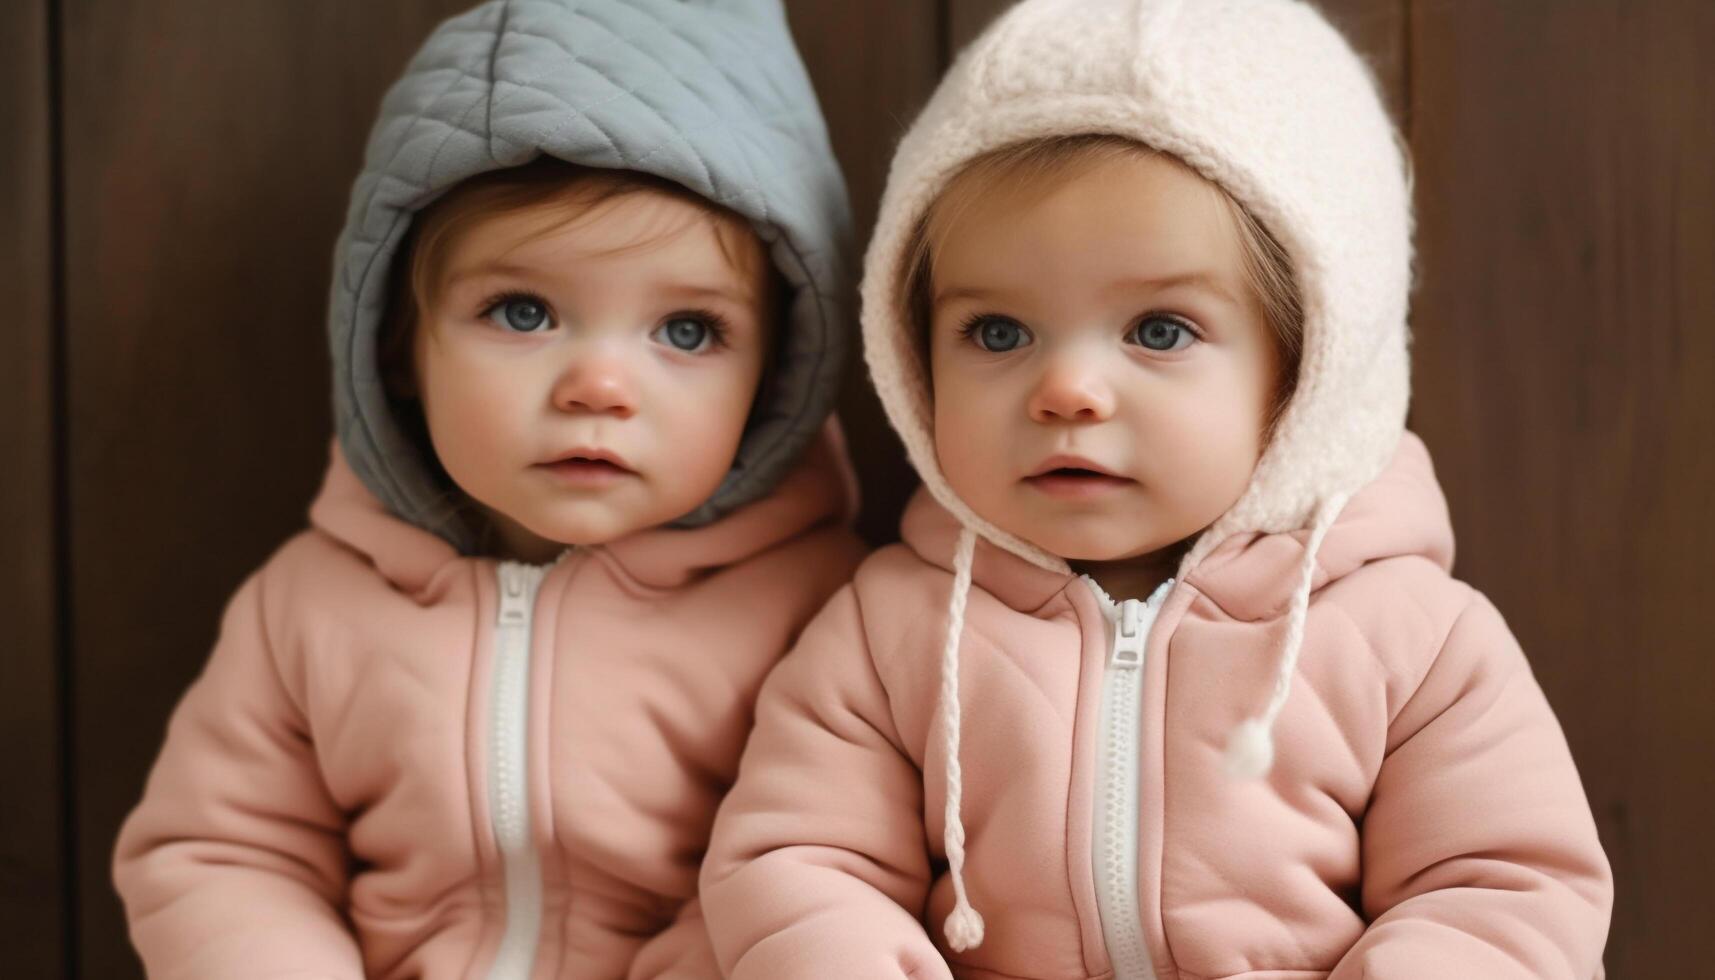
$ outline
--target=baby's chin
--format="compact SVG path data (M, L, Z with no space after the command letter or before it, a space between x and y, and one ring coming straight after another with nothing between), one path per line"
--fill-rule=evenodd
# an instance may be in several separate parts
M709 487L703 495L684 494L658 499L594 499L560 502L531 514L529 521L522 522L534 535L572 547L599 547L639 533L672 525L704 504L718 488L718 484Z
M659 527L668 521L618 516L602 519L546 522L531 529L533 533L542 538L570 548L603 546L625 538L639 532Z
M1144 558L1177 545L1177 540L1162 541L1116 548L1112 543L1105 544L1081 542L1050 547L1043 545L1037 545L1068 562L1116 562Z
M643 509L608 505L603 502L586 501L554 508L548 513L532 514L519 523L536 537L570 548L602 546L671 521L678 515L665 513L661 508Z
M1064 520L1045 519L1023 528L1008 527L1005 523L993 522L1002 529L1048 553L1070 562L1111 562L1143 557L1178 544L1181 538L1144 533L1145 529L1130 527L1115 527L1112 519L1071 522Z

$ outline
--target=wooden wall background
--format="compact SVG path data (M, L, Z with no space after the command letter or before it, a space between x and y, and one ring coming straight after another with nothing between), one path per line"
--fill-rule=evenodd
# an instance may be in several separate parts
M0 12L0 460L0 745L0 956L6 976L116 978L139 975L106 870L112 839L157 749L167 713L208 652L219 610L239 581L300 523L323 464L330 419L322 326L331 246L377 98L430 26L468 0L17 0ZM1414 425L1434 450L1461 536L1459 573L1494 597L1521 638L1568 734L1617 873L1619 895L1607 961L1612 978L1705 976L1715 862L1715 591L1709 569L1715 538L1715 136L1706 93L1715 90L1715 3L1683 0L1323 0L1323 6L1371 58L1416 158L1419 229ZM849 176L860 228L871 220L893 142L957 47L1006 4L1004 0L789 0L791 16ZM866 535L887 539L912 477L855 371L844 408L867 485Z

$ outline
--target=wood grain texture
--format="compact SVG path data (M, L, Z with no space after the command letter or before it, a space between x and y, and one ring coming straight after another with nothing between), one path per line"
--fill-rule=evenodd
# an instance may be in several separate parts
M72 771L82 812L77 841L85 977L137 975L107 868L114 836L159 748L167 714L208 655L222 607L244 577L304 521L332 433L324 320L333 246L379 96L436 21L470 4L464 1L249 0L214 5L193 0L64 0L69 354L69 448L76 740Z
M946 42L948 62L998 16L1013 5L1016 0L946 0L948 13Z
M1715 7L1697 0L1632 0L1570 4L1549 0L1484 4L1413 0L1411 34L1413 140L1419 198L1420 287L1415 312L1415 422L1434 453L1460 535L1459 574L1492 596L1518 635L1571 743L1617 877L1618 900L1607 957L1610 977L1668 977L1706 974L1709 881L1715 876L1715 841L1707 831L1715 802L1715 731L1707 701L1715 685L1715 610L1707 573L1715 535L1708 504L1715 490L1715 147L1707 98L1715 79L1707 51L1715 39Z
M861 4L838 0L790 0L787 4L791 26L826 116L834 149L850 185L858 250L854 256L850 363L838 409L856 463L864 502L858 530L875 544L897 539L898 518L917 481L898 440L887 422L863 366L855 293L856 266L870 232L895 144L932 90L942 68L940 5L922 0L866 0Z
M8 471L0 481L0 672L0 793L0 943L8 975L52 977L62 974L65 943L60 723L57 670L60 636L57 622L53 445L59 429L53 413L53 273L50 40L46 2L26 2L0 6L0 133L7 134L0 156L0 306L8 323L0 332L0 456Z

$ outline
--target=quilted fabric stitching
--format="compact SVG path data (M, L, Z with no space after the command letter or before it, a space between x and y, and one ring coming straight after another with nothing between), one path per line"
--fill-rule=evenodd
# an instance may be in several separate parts
M504 78L496 80L496 89L503 85L513 90L494 104L498 107L517 95L528 93L540 95L555 100L561 108L586 116L595 110L605 108L628 97L634 97L634 90L618 84L595 68L580 60L572 59L572 64L589 72L599 82L608 86L612 90L607 96L599 100L575 105L558 94L540 86L540 82L565 70L564 64L520 82Z
M718 187L704 157L685 141L681 132L654 106L644 101L635 88L617 85L603 73L585 61L558 39L540 33L520 30L513 32L541 40L559 49L573 63L590 71L595 77L614 85L618 91L607 99L584 107L574 105L556 93L540 87L538 83L563 71L566 66L558 65L521 82L506 82L514 89L494 104L496 109L523 92L534 93L554 100L567 110L578 113L612 145L623 161L634 168L636 161L629 160L602 124L588 115L591 109L600 108L629 96L640 106L650 111L669 132L680 140L701 169L703 178L713 187ZM623 38L617 38L635 50L635 45ZM605 26L591 20L605 30ZM644 159L656 152L652 150Z
M387 158L381 165L366 167L363 173L379 176L391 176L421 190L424 186L397 177L393 170L401 153L409 142L409 137L419 124L426 122L441 122L430 117L430 113L440 105L450 92L466 79L476 79L473 75L461 68L455 68L455 77L431 99L425 104L424 108L399 127L398 136L388 153ZM373 201L373 193L364 203L364 210L368 211ZM447 70L447 66L438 66L435 71Z
M556 48L574 63L589 70L623 94L634 94L634 89L617 83L576 54L559 38L522 27L512 30L512 38L528 37L548 43ZM538 83L562 71L565 66L556 64L541 72L523 80L505 80L507 84L553 98L566 108L578 109L567 100L556 93L538 87ZM565 12L569 17L589 21L611 36L622 41L634 50L638 50L634 38L622 38L608 26L590 17L582 10L571 10ZM500 108L505 104L506 98L495 102L495 108ZM615 100L610 98L599 105L604 105Z
M710 186L725 195L703 155L684 138L684 131L673 125L657 106L649 102L633 87L618 86L624 93L632 96L640 106L648 110L670 131L697 162ZM654 54L640 46L636 35L623 33L584 10L567 12L572 16L595 27L616 43L622 45L645 61L662 67L665 77L676 80L676 76L662 66ZM571 61L590 70L605 79L606 75L569 47L561 38L521 28L513 34L532 37L545 42L560 50ZM554 74L560 69L558 65L552 70L541 73L523 82L512 83L553 98L569 109L581 111L554 92L535 88L536 83ZM719 114L695 87L681 83L680 89L695 101L713 118L719 119ZM699 44L669 29L669 33L689 45L730 84L732 79L711 60ZM757 187L760 182L753 165L745 154L738 153L739 158L749 177L748 187ZM658 147L635 162L641 163L662 148ZM651 23L650 29L666 26L660 23ZM763 214L763 220L773 220L770 216ZM742 87L733 86L742 95Z
M513 89L501 98L488 100L490 123L496 110L505 107L522 89L555 100L563 107L582 116L621 160L635 167L667 147L659 146L636 160L629 159L620 144L604 126L588 116L591 112L630 96L655 116L690 154L702 171L704 179L722 195L731 191L721 189L705 157L685 137L688 133L708 131L718 125L719 115L709 101L694 86L682 85L680 90L699 103L714 122L691 130L672 125L657 106L649 102L634 88L616 85L617 92L601 101L577 106L552 91L539 86L540 82L562 70L564 66L556 67L521 81L491 78L494 92L503 84ZM567 12L596 27L614 41L640 56L642 60L660 64L659 59L639 46L637 35L623 33L584 10ZM746 92L726 68L711 58L701 42L673 29L666 21L650 25L660 28L690 48L741 96ZM750 192L745 195L761 212L760 220L772 221L767 200L759 191L761 179L744 144L734 143L740 152L733 154L746 171ZM525 28L512 28L509 36L534 38L555 46L572 62L591 71L597 79L613 84L609 78L573 51L559 38ZM464 125L468 112L450 124L478 138L493 139L492 125L486 135ZM772 74L764 73L777 103L785 103L784 98ZM757 120L769 125L792 116L790 110L772 114ZM509 33L504 25L492 34L497 42ZM458 33L490 36L490 31L462 31ZM748 149L767 149L752 143ZM461 70L461 77L473 77ZM434 102L444 98L444 91Z
M436 118L432 116L453 89L466 79L480 81L479 77L457 64L459 54L452 52L452 64L442 63L409 69L401 80L420 77L433 72L451 70L456 73L453 79L424 104L423 108L399 128L400 137L393 147L384 166L366 168L366 172L391 177L413 188L417 195L425 192L429 185L397 178L395 168L400 154L409 141L408 137L421 122L437 123L451 127L433 153L426 172L432 172L433 164L468 114L468 109L456 120L450 121ZM493 79L494 52L506 32L509 16L503 13L498 24L492 27L438 28L435 41L445 47L448 39L466 37L487 39L491 47L485 60L491 86ZM482 136L473 130L466 129L472 136Z
M443 124L448 125L448 131L431 155L424 167L424 174L430 177L430 184L421 185L425 190L433 184L432 176L434 169L446 147L450 144L454 136L462 132L480 140L483 135L467 127L466 121L477 108L486 108L491 100L487 97L489 92L483 92L454 120Z
M486 134L469 127L466 122L475 103L451 121L433 119L430 114L461 81L478 77L459 67L457 74L420 112L401 128L401 137L384 167L370 168L369 172L382 176L389 176L411 187L418 194L425 192L429 185L405 180L391 170L408 141L405 137L421 122L437 122L448 127L448 131L433 153L424 171L430 173L447 143L461 130L479 139L492 138L492 129ZM648 103L632 88L617 86L614 94L598 102L575 106L552 91L537 87L537 83L555 74L563 65L521 82L491 78L491 92L504 84L515 91L499 100L485 99L492 120L494 109L502 106L521 88L553 99L569 110L579 113L604 140L621 160L627 159L625 153L607 130L594 120L586 118L590 112L631 96L648 109L664 124L670 123L656 107ZM574 11L574 15L596 26L610 37L648 60L659 62L648 52L638 47L636 36L620 34L609 25L581 11ZM588 69L600 80L612 82L557 38L534 31L516 29L511 32L513 36L526 36L545 41L562 51L573 62ZM662 25L673 36L697 51L704 61L739 91L743 90L723 67L709 58L706 51L693 39ZM699 92L690 86L683 86L684 90L701 103L715 121L691 131L668 125L682 139L684 133L702 132L719 124L719 116ZM507 32L504 23L500 29L469 29L453 32L447 36L478 36L493 39L497 46ZM760 182L747 155L740 153L740 157L751 177L752 187ZM716 182L708 171L707 162L690 147L694 156L712 185ZM767 123L792 116L787 109L758 120ZM438 65L417 74L446 70L452 66ZM771 87L777 100L784 101L771 76ZM661 148L657 148L638 161L645 160ZM368 238L373 244L383 239ZM766 199L760 202L766 210Z
M736 83L723 67L712 59L700 42L674 31L670 23L663 21L659 25L667 34L684 43L693 50L742 97L745 93L743 86ZM654 54L641 48L634 36L624 36L586 11L579 11L579 16L601 28L617 41L647 60L659 65L660 61ZM696 87L681 82L679 88L687 93L715 120L721 116ZM736 154L746 171L750 189L759 187L760 179L748 155L742 152ZM761 220L773 221L767 212L767 201L759 192L754 194L762 208ZM645 102L641 96L637 96L640 102L660 116L659 110ZM675 133L688 145L692 145L684 138L685 133L674 126ZM668 70L665 77L677 81L677 76ZM707 172L707 162L698 154L699 161ZM569 53L575 60L577 55Z
M495 88L502 84L529 89L560 102L562 106L584 114L630 95L652 111L663 123L667 122L658 109L644 101L634 89L622 87L606 100L581 107L574 106L553 92L533 87L536 83L554 73L549 71L523 82L491 78ZM744 94L744 87L719 63L710 58L704 46L698 40L673 29L670 24L662 22L656 25L692 49L739 93ZM572 11L574 15L600 28L612 38L648 60L659 62L651 53L640 48L634 35L622 34L586 11ZM401 133L409 133L416 123L427 120L430 113L460 81L477 77L462 69L457 69L458 73L452 81L426 105L425 109L402 128ZM516 29L511 34L532 37L548 42L565 53L570 60L590 70L605 80L604 76L557 38L535 31ZM485 135L464 124L469 114L468 109L457 120L442 123L449 126L449 131L430 162L431 168L445 144L458 129L480 139ZM497 44L506 33L504 24L500 29L465 29L449 32L446 37L475 36L493 38ZM696 88L685 85L682 90L698 100L719 121L712 107ZM763 117L757 121L768 124L793 117L789 109ZM785 102L774 76L765 73L776 101ZM746 155L740 155L754 183L758 183L755 171ZM400 140L388 162L389 166L395 161L406 141ZM599 133L613 145L612 135L591 121ZM490 117L494 108L503 105L506 99L497 101L490 99ZM683 132L701 132L718 124L712 123ZM428 185L405 182L421 193ZM436 65L431 71L446 70L450 66ZM371 172L386 173L385 168L371 168ZM623 152L616 144L613 150L623 158ZM699 163L706 167L706 162L697 154Z
M667 33L698 50L709 64L739 92L748 95L747 90L740 79L729 71L725 65L711 56L693 39L675 30L671 24L664 25ZM766 81L769 92L777 106L790 107L792 99L788 98L774 72L764 69L760 73ZM792 112L773 113L769 118L797 117Z
M664 33L686 44L703 57L704 62L731 85L735 91L748 96L748 91L742 79L728 70L726 65L713 57L699 40L681 32L670 22L662 22L661 27ZM776 105L789 106L791 102L780 85L773 72L765 70L760 72ZM733 25L732 32L746 33L742 25ZM746 99L752 103L756 100Z
M568 105L562 101L562 107L578 114L583 122L598 135L628 169L633 169L633 165L624 148L603 125L585 111ZM598 108L620 100L631 93L622 90L599 103L592 104L592 108ZM558 98L537 88L528 90L554 98ZM516 87L526 87L510 82L503 82L496 85L497 90L501 84ZM491 133L489 138L492 144L494 137Z

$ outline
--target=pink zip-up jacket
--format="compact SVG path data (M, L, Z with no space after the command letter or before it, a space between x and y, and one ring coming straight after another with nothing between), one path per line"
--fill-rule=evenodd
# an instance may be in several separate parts
M123 827L113 868L136 946L152 978L717 977L695 900L697 873L717 803L733 779L760 683L805 623L848 577L864 551L848 526L854 496L841 448L824 439L771 495L697 530L648 530L603 547L573 550L539 576L536 569L459 556L442 539L388 514L336 454L306 531L287 542L231 600L209 664L178 706L142 801Z
M1276 722L1274 767L1263 780L1233 780L1222 767L1229 734L1268 697L1307 533L1234 535L1156 599L1103 596L1090 580L1053 573L982 541L977 548L961 653L964 879L987 933L976 949L951 952L939 928L955 905L943 841L947 764L937 711L957 520L922 492L903 517L903 544L874 553L810 626L764 687L737 785L720 810L700 893L722 969L734 978L1155 978L1571 978L1598 976L1613 894L1610 873L1566 740L1506 623L1480 594L1449 576L1454 546L1446 507L1422 442L1408 434L1385 473L1347 503L1317 552L1306 633L1290 699ZM1138 690L1136 715L1102 719L1104 696Z

